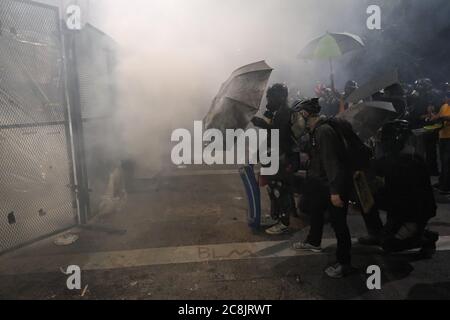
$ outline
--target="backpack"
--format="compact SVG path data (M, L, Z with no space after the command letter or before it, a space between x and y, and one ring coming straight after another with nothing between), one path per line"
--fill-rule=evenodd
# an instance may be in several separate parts
M351 172L364 171L369 168L371 159L373 155L371 149L366 145L362 141L354 131L352 125L346 120L333 117L322 121L318 124L321 125L328 124L337 134L342 144L342 161L349 166L347 167Z

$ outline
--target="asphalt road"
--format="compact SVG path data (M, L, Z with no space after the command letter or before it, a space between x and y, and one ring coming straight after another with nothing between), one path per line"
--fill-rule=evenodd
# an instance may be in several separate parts
M397 299L450 298L450 228L450 204L440 204L438 217L432 221L431 228L441 233L440 250L432 260L417 260L415 253L385 256L378 249L353 246L354 265L359 271L345 279L333 280L324 276L323 269L334 261L335 244L332 229L327 225L324 236L326 249L323 254L300 254L290 249L292 241L303 239L308 228L302 220L294 217L291 230L288 235L271 237L262 232L254 233L246 225L247 205L242 184L234 168L188 168L165 171L155 178L137 181L137 192L128 195L127 203L119 211L96 218L88 227L69 231L78 235L80 240L69 246L59 247L53 244L53 237L0 257L0 299L7 299L275 299ZM82 271L81 290L68 290L66 284L67 276L62 271L70 265L79 265ZM366 283L367 279L366 268L371 265L379 265L382 272L382 290L368 290ZM348 217L353 238L364 235L365 230L361 217L355 212ZM267 214L268 202L265 197L263 204ZM450 202L447 198L439 198L440 202Z

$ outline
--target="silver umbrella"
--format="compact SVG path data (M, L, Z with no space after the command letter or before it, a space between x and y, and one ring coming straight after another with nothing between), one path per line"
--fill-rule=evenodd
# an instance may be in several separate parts
M397 117L397 113L392 103L381 101L370 101L366 102L362 102L349 108L344 112L337 116L350 122L358 136L364 141L376 135L379 129L387 122L396 118Z
M255 63L249 64L234 71L230 77L221 87L217 95L214 99L210 111L203 120L205 129L218 129L224 133L226 129L245 129L258 111L271 74L273 69L267 65L265 61L261 61Z

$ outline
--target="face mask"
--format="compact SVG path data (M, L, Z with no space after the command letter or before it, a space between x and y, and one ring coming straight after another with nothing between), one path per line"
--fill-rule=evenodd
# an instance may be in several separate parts
M303 136L307 134L308 131L307 126L307 121L303 115L299 112L293 115L291 130L296 140L300 140Z

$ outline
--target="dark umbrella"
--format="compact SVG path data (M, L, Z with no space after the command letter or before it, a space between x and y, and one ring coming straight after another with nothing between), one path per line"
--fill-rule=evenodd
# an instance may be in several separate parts
M396 118L398 114L391 102L377 101L370 101L366 102L363 102L353 106L337 116L350 122L358 136L364 141L376 135L379 129L387 122Z
M309 44L302 50L298 56L299 59L316 60L328 60L330 65L331 79L331 86L334 91L334 75L332 59L339 57L347 53L365 47L364 43L359 36L348 33L331 33L327 32L326 34L309 42Z
M258 111L272 71L273 69L267 65L265 61L262 61L247 65L234 71L228 80L224 83L213 101L211 108L204 120L204 125L206 129L220 129L223 133L227 129L245 129Z

